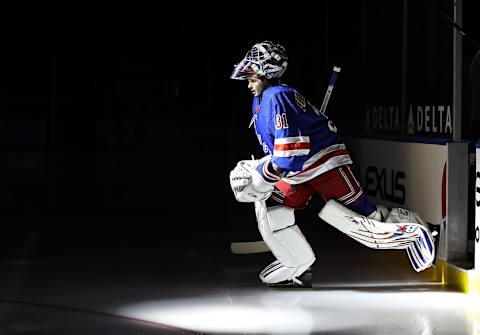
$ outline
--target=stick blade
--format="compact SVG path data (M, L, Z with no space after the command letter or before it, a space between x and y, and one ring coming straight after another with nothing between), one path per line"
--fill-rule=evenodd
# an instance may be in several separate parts
M231 252L234 254L249 254L258 253L269 252L270 250L264 241L255 241L251 242L232 242L230 246Z

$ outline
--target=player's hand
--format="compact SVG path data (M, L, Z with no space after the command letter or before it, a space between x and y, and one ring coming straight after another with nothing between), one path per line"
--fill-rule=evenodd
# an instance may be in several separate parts
M270 196L274 187L273 184L266 183L255 168L258 163L251 160L244 160L237 163L236 167L230 172L230 185L237 201L242 202L252 202L265 200Z

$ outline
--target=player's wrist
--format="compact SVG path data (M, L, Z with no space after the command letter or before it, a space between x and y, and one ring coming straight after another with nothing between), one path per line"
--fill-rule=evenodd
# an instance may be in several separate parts
M284 176L285 172L285 170L281 168L272 161L270 161L270 168L272 172L280 178Z
M278 176L276 171L273 168L271 164L271 160L269 160L263 162L257 166L256 171L257 173L258 171L259 176L263 181L263 182L267 184L272 185L279 181L280 180L280 176Z

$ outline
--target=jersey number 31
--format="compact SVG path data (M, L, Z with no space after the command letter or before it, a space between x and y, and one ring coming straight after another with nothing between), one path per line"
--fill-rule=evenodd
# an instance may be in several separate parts
M289 126L287 120L286 113L282 113L281 115L277 114L276 115L276 120L275 129L285 129L289 128Z

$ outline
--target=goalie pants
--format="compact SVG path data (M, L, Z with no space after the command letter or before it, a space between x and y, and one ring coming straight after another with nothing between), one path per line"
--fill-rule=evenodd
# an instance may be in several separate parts
M329 199L333 199L359 214L367 216L376 210L376 205L369 202L360 185L353 174L349 166L341 166L325 172L319 176L304 183L292 185L283 181L276 183L275 188L269 200L268 206L281 204L294 209L302 209L306 207L309 201L314 194L319 194L326 203Z

